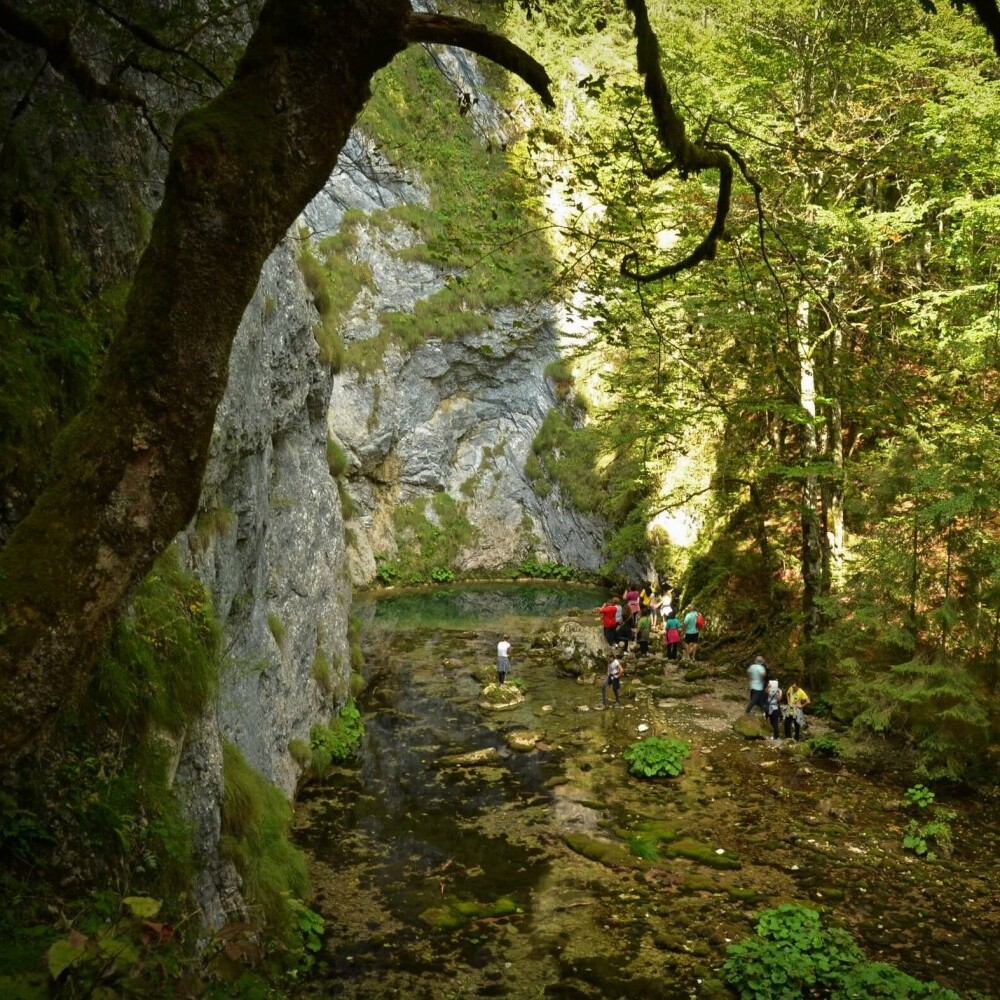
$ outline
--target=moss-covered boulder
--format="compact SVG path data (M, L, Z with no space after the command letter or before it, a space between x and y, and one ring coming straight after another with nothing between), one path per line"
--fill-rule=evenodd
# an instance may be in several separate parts
M622 844L590 837L584 834L569 834L564 837L565 844L576 853L591 860L612 868L618 867L639 869L648 867L648 861L634 855Z
M478 706L482 709L492 711L500 711L512 709L524 702L525 698L524 694L516 685L509 683L501 685L494 682L485 685L480 694Z
M440 906L428 908L420 914L420 918L434 930L455 930L481 919L509 916L518 912L518 907L514 900L508 897L503 897L494 902L483 902L472 900L449 899Z
M669 857L686 858L708 867L723 870L734 870L742 867L739 861L726 853L718 854L717 850L691 837L685 837L664 846L661 851L664 856Z

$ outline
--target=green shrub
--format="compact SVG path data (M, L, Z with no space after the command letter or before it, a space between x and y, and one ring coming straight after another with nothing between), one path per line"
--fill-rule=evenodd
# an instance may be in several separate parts
M904 794L904 804L908 806L917 805L920 809L925 808L933 803L936 797L934 792L922 784L918 784L908 788Z
M796 1000L832 986L848 971L862 961L862 955L850 934L838 928L824 929L818 912L799 904L785 903L761 913L758 918L755 936L729 946L723 969L727 983L735 989L741 1000Z
M364 734L365 728L359 711L353 701L343 706L333 718L328 726L318 725L313 727L310 733L311 759L311 769L315 775L321 776L327 772L332 763L344 763L352 758Z
M812 737L806 741L806 748L811 755L819 757L835 758L841 756L841 742L838 737L830 734L823 734Z
M400 575L400 569L395 563L384 561L377 559L376 573L375 574L377 580L384 586L391 586L397 581Z
M864 962L844 973L837 987L830 995L831 1000L871 1000L875 998L886 998L890 1000L959 1000L958 995L950 990L939 987L936 983L923 983L895 967L885 963Z
M532 557L526 557L512 569L515 576L537 579L548 579L568 581L574 578L575 572L573 568L549 561L540 561Z
M674 777L680 774L683 769L683 765L690 752L690 747L685 741L673 738L650 737L631 745L622 754L624 760L628 763L631 774L642 777Z
M933 983L922 983L886 964L866 962L852 935L840 928L823 928L819 913L801 904L785 903L759 914L754 936L728 946L723 971L725 980L736 992L741 1000L797 1000L809 996L828 996L833 1000L866 1000L870 997L929 998L936 1000L960 1000L956 994Z

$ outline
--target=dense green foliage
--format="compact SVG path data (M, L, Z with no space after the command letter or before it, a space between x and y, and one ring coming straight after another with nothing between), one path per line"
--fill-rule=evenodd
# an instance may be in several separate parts
M317 725L311 728L309 771L311 776L321 776L327 772L333 763L344 763L350 760L356 752L364 734L365 728L359 711L352 700L339 709L331 719L329 725Z
M797 1000L804 996L828 997L832 1000L859 1000L863 998L884 997L900 1000L927 998L938 1000L958 1000L958 995L933 983L923 983L887 964L867 962L850 933L835 927L823 927L819 912L798 904L785 903L759 914L754 936L729 946L724 971L726 982L735 989L741 1000Z
M180 566L175 552L168 550L142 584L99 659L93 682L82 704L70 706L39 759L25 762L16 794L0 794L0 880L11 903L0 917L0 937L9 943L1 963L27 997L47 995L37 956L52 942L48 974L65 981L66 996L86 996L97 981L106 981L107 949L123 950L129 959L116 965L116 974L150 986L166 965L179 975L194 962L190 949L198 929L192 887L196 872L188 822L173 786L174 738L201 713L216 691L220 659L220 629L205 588ZM141 923L121 897L146 896L164 900L155 912L165 935L152 941L139 932ZM53 897L61 898L63 917L54 924L50 904ZM73 960L71 973L58 969L60 950Z
M650 4L671 88L692 134L741 154L736 189L719 258L666 284L636 285L620 280L621 256L633 250L645 270L682 255L704 233L715 177L646 176L665 162L625 44L630 26L609 9L597 21L555 2L539 44L571 110L561 130L542 120L518 148L524 170L563 204L558 249L591 293L578 308L599 336L599 344L572 361L573 376L593 401L583 431L600 426L599 446L564 416L549 416L527 470L543 492L550 482L622 525L611 555L646 551L689 600L711 607L722 631L767 635L768 647L816 692L830 685L835 709L858 732L913 738L919 770L929 778L954 778L994 770L1000 663L1000 499L996 487L998 334L997 166L992 151L1000 126L1000 75L987 39L970 14L941 9L931 17L913 2L821 4L727 0L707 10L696 4ZM626 476L609 481L608 457L630 458ZM630 514L625 524L609 508L615 501ZM655 538L646 539L648 517L657 514Z

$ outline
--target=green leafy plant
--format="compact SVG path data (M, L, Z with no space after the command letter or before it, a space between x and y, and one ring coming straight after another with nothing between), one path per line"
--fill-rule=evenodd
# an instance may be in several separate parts
M438 583L448 583L453 581L455 577L454 572L446 568L438 566L432 569L430 575L432 581Z
M811 755L819 757L835 758L840 756L842 748L840 739L836 736L829 734L822 734L810 738L805 744L808 751Z
M934 792L922 784L918 784L908 788L904 794L904 803L908 806L915 805L922 809L932 804L936 797Z
M344 763L352 758L363 736L365 729L360 712L353 702L348 702L335 715L328 726L318 725L313 727L310 733L310 745L312 750L311 769L315 775L320 776L326 772L333 763Z
M935 861L939 856L950 857L952 850L952 829L951 822L958 816L954 811L934 806L933 811L933 819L926 821L915 818L910 819L903 837L903 847L928 861ZM904 794L904 804L909 807L916 807L922 811L933 805L936 797L934 792L921 783L908 788Z
M391 586L399 579L400 573L399 567L395 563L378 560L375 575L378 581L384 586Z
M690 745L681 739L650 737L631 745L623 753L623 759L628 763L630 773L642 777L674 777L680 774L683 769L683 765L690 752Z
M322 947L325 924L323 917L296 899L292 905L294 916L295 927L299 940L298 947L292 949L296 954L298 968L304 971L309 969L315 964L317 955Z
M729 946L722 972L726 983L734 989L741 1000L797 1000L809 996L825 996L835 1000L866 1000L871 997L885 997L900 1000L923 998L930 1000L959 1000L958 995L933 983L923 983L886 964L867 962L852 936L844 929L823 927L819 912L800 904L786 903L759 913L753 936Z
M526 557L512 569L515 577L526 577L534 579L549 579L567 581L572 580L575 574L574 568L553 562L537 560L533 557Z
M819 913L800 904L787 903L760 913L753 937L729 946L723 969L726 982L735 989L741 1000L796 1000L837 982L843 974L862 960L862 955L849 932L835 928L823 929Z

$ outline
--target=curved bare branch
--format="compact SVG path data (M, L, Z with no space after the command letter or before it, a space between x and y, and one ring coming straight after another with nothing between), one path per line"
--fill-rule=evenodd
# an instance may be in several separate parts
M429 43L453 46L469 50L502 66L521 78L540 96L546 107L553 108L554 102L549 89L550 79L546 69L526 52L508 39L490 31L482 25L461 18L434 13L412 12L408 18L404 36L408 43Z
M658 41L650 23L645 0L625 0L626 7L634 16L638 71L644 76L644 91L653 114L658 140L682 178L708 170L717 170L719 174L719 187L713 224L701 241L688 255L676 262L648 272L641 272L637 253L628 254L622 261L620 274L639 283L654 282L694 267L701 261L714 258L718 242L724 236L726 219L729 213L734 170L730 156L721 148L710 148L689 139L684 121L673 107L669 89L662 73Z

